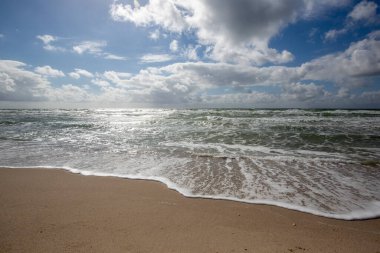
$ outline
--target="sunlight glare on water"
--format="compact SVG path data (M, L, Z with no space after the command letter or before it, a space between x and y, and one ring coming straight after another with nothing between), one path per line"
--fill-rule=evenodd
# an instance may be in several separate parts
M122 177L158 180L187 196L237 200L242 202L272 204L325 216L343 219L356 219L380 216L380 188L380 111L372 110L177 110L164 109L100 109L96 110L0 110L0 149L1 165L11 167L35 167L64 168L87 175L110 175Z

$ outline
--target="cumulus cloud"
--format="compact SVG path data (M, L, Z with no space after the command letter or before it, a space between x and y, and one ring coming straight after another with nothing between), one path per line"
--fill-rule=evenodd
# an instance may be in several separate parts
M229 62L246 62L256 64L262 64L269 61L271 62L280 63L291 61L293 57L289 51L277 52L277 50L268 48L269 40L283 27L289 23L294 21L297 16L297 9L303 6L303 0L292 0L285 3L260 0L218 1L204 1L200 0L190 1L172 0L168 1L158 0L150 0L145 6L137 6L125 5L116 2L111 5L110 13L114 20L132 22L139 26L144 26L157 25L169 31L179 33L193 30L197 36L200 43L211 47L209 57L218 61Z
M80 79L81 76L79 76L81 75L75 72L71 72L68 74L71 78L76 79Z
M55 76L58 72L54 73L50 68L41 68L43 74L41 74L28 70L26 64L22 62L7 60L0 60L0 101L24 101L28 102L47 101L53 102L64 101L70 102L77 101L84 101L92 97L84 89L70 84L62 86L58 88L53 87L49 81L45 77L45 72L46 70L49 76L52 72Z
M113 60L126 60L126 57L113 54L104 51L104 49L107 45L107 41L83 41L78 43L72 48L74 52L80 55L84 54L88 54L104 58L104 59Z
M124 4L116 1L110 5L110 15L116 21L131 22L137 26L156 27L174 33L189 33L195 35L199 44L203 46L203 55L217 62L259 65L268 63L283 64L292 61L295 56L287 50L280 51L269 46L270 40L278 34L285 27L303 18L311 18L326 8L339 7L350 4L350 0L300 0L278 1L256 0L239 0L235 1L225 0L195 0L191 1L179 0L149 0L145 5L135 4ZM332 29L325 34L325 40L332 40L343 34L347 33L351 28L353 22L373 22L378 19L376 14L377 4L371 1L364 0L355 6L347 16L346 26L340 29ZM187 52L182 53L192 60L197 60L197 49L191 50L190 46L186 46ZM178 52L178 43L175 39L170 45L171 52ZM159 29L149 35L156 40L159 36Z
M148 2L150 3L141 7L139 4L129 5L124 5L120 3L114 2L111 6L110 13L113 19L117 21L127 21L132 22L140 26L147 26L153 24L157 24L170 31L180 32L187 27L186 23L183 19L183 15L176 5L175 1L156 0Z
M367 23L372 23L377 21L378 19L376 11L378 6L375 2L363 0L355 6L353 10L348 14L348 17L354 21L363 21Z
M379 38L374 37L375 32L369 35L366 39L351 44L350 47L343 52L335 54L330 54L307 63L303 64L302 67L306 72L309 79L320 80L322 79L334 81L339 85L360 85L360 77L379 75L380 73L380 42Z
M64 77L65 75L62 71L55 69L54 70L51 66L45 65L47 66L37 67L35 68L35 72L47 77Z
M66 84L59 87L61 88L52 89L49 94L49 99L50 101L59 102L83 102L92 101L93 99L92 95L88 93L86 89L76 86L72 84Z
M181 47L179 46L179 42L176 40L171 40L173 41L169 44L169 48L171 52L176 53L188 60L196 61L199 60L198 50L199 52L201 48L201 45L195 45L195 46L191 44L187 46L183 47Z
M116 21L132 22L137 26L158 26L165 30L176 33L192 33L196 35L199 43L207 48L207 55L210 59L220 62L240 63L257 65L261 65L270 62L278 64L292 61L294 57L291 52L285 50L279 51L269 47L270 40L280 32L283 28L301 18L310 17L318 8L322 10L326 6L339 6L347 4L348 0L322 1L293 0L285 1L250 0L231 1L227 0L195 0L191 1L179 0L149 0L147 4L143 5L136 4L134 5L115 2L110 6L110 15Z
M343 28L341 29L332 29L325 33L325 39L326 41L330 41L334 40L338 37L348 32L348 29L347 28Z
M364 101L362 96L351 94L352 89L366 83L369 77L380 74L380 55L373 52L380 52L378 48L380 41L375 39L375 32L364 40L354 43L343 52L327 55L296 67L277 66L263 67L223 63L188 62L176 63L162 67L152 67L144 69L134 75L108 71L103 74L101 78L115 85L129 94L127 101L132 102L140 102L154 105L203 103L206 105L212 102L217 103L233 104L243 106L257 104L271 106L306 106L340 105L345 106L344 99L359 101ZM251 90L259 86L267 86L278 87L281 91L277 94L260 93ZM335 95L324 89L323 83L335 83L338 90ZM208 95L208 91L215 88L228 90L228 94L218 95Z
M105 53L104 58L104 59L113 60L117 60L122 61L127 60L127 58L123 56L115 55L116 54Z
M199 60L198 54L197 50L201 47L200 45L192 46L194 45L189 45L188 47L183 50L183 54L188 60L192 60L194 61Z
M342 98L348 98L350 95L350 90L348 88L344 87L343 87L339 89L337 95L337 97Z
M380 40L380 30L376 30L368 34L368 38L372 39L373 40Z
M46 34L44 35L39 35L35 37L40 40L41 40L43 44L43 48L48 51L61 51L61 52L65 51L65 49L61 47L52 45L52 43L57 41L59 38L55 36Z
M189 62L175 63L160 67L148 67L135 74L110 70L103 73L94 74L84 70L76 69L68 75L75 77L85 76L91 79L92 87L84 88L70 84L54 89L45 76L29 70L24 63L10 61L6 62L0 60L0 100L38 100L59 101L59 99L77 101L100 101L114 103L142 104L146 106L210 106L283 107L316 107L342 106L347 107L353 104L364 107L369 106L379 107L379 91L365 91L360 94L356 88L370 83L374 76L380 76L380 36L378 31L373 31L363 40L353 43L344 51L324 56L298 66L273 66L261 67L244 64L235 64L220 62ZM258 92L262 86L271 87L271 92ZM333 88L328 91L324 88L326 84L334 84ZM60 92L67 95L59 96Z
M149 38L153 40L158 40L160 37L160 31L157 29L153 31L149 34Z
M345 23L343 28L337 29L332 29L325 33L325 41L334 40L338 37L347 33L355 28L359 24L369 25L378 22L380 19L376 12L378 6L375 2L364 0L354 6L353 10L347 15Z
M101 79L96 78L98 79L95 79L91 80L91 84L92 83L104 89L105 88L109 87L111 86L109 82Z
M149 104L153 106L161 105L189 105L193 103L206 102L205 98L208 90L213 88L224 87L230 89L231 87L238 91L245 87L265 85L280 85L284 82L292 80L290 74L297 76L297 69L282 69L285 67L275 67L261 68L220 63L187 62L189 63L177 63L159 68L149 68L142 70L136 75L111 71L106 72L96 80L92 82L108 92L108 96L117 90L121 95L121 91L129 95L122 100L132 103L140 103ZM235 96L225 94L224 97L230 99ZM211 98L216 102L221 100L211 96ZM245 101L241 100L239 104L243 105ZM273 96L267 93L268 98ZM116 87L110 85L114 83ZM102 80L107 82L100 82Z
M41 40L44 44L48 44L52 42L57 40L58 39L54 36L50 35L38 35L37 38Z
M106 71L103 73L103 77L106 79L119 86L123 86L126 82L132 75L131 73L123 72L110 71Z
M145 54L147 55L143 55L140 59L140 62L144 63L148 63L165 62L170 61L174 58L170 55L166 54Z
M179 40L173 40L170 44L170 46L169 44L170 51L175 52L177 52L179 48L178 41Z
M373 104L375 105L379 103L380 99L380 91L366 91L368 92L363 92L363 93L359 95L359 98L364 101L366 101L367 104Z
M82 54L86 53L90 54L99 55L103 52L103 48L107 46L107 42L105 41L83 41L74 46L73 47L73 51L77 53L78 54Z
M235 107L241 105L244 107L280 107L277 103L279 97L275 95L262 92L251 92L247 93L239 93L216 95L205 95L201 96L198 102L204 107L209 107L213 108L217 105L221 105L225 107Z
M15 91L15 87L16 85L14 81L9 74L5 73L0 73L0 90L1 90L5 92L11 92Z
M76 68L74 71L69 73L68 75L73 78L75 79L79 79L80 77L84 77L91 78L95 76L90 72L86 70L82 69Z
M292 83L283 86L283 92L282 97L288 99L286 100L291 100L304 101L311 100L325 96L327 93L322 85L317 85L313 83L308 84L296 83Z
M337 8L341 8L345 6L352 4L352 0L307 0L309 1L305 1L305 3L306 7L304 12L303 15L307 19L320 17L321 13L323 13L326 9Z
M0 60L0 76L2 77L0 83L1 88L0 91L0 100L5 101L39 101L46 100L47 96L46 92L49 88L49 82L45 78L38 74L31 71L25 69L26 64L18 61L4 60Z

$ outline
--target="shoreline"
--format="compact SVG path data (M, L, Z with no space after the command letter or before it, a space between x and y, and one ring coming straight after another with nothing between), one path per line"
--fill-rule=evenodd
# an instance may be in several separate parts
M371 252L378 253L380 248L380 219L349 221L326 218L275 206L256 204L249 204L235 201L198 198L187 198L176 191L168 188L164 183L141 179L137 180L114 177L85 176L72 173L64 169L20 168L16 169L0 168L0 201L2 205L0 213L0 252L22 252L26 251L39 252L207 252Z
M380 202L374 203L372 209L364 211L363 210L353 211L351 213L341 214L324 213L316 210L301 206L298 206L283 202L261 199L252 201L230 197L202 195L192 195L187 193L187 190L180 187L165 178L159 177L141 177L125 175L121 175L101 172L97 172L78 169L67 167L41 166L22 167L4 166L0 165L0 169L6 169L49 170L57 170L79 175L84 176L107 177L118 179L151 181L162 184L167 188L176 192L186 198L216 200L229 201L247 204L260 205L267 205L286 209L326 218L349 221L380 219L380 212L374 213L373 209L380 208Z

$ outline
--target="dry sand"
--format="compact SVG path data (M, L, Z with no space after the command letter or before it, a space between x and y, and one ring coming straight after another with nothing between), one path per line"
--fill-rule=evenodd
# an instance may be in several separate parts
M186 198L174 191L168 189L162 183L139 180L130 180L106 177L82 176L59 170L23 169L0 169L0 252L189 252L327 252L351 252L380 253L380 219L361 221L344 221L324 218L272 206L245 204L237 202Z

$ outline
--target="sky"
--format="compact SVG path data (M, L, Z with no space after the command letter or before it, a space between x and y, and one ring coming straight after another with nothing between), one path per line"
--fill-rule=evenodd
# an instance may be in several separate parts
M0 5L0 108L24 107L33 108L98 107L211 108L228 107L257 108L380 108L380 11L378 2L369 0L200 0L56 0L1 0Z

